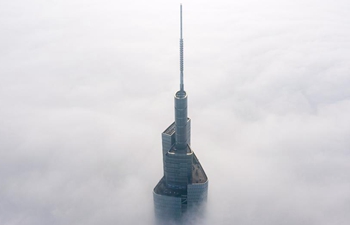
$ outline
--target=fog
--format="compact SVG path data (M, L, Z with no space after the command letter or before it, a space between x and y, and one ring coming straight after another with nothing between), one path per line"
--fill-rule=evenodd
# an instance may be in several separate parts
M24 225L154 224L152 190L162 176L161 132L174 120L173 96L179 87L179 2L154 0L146 1L125 1L89 0L83 1L1 0L0 8L0 225ZM279 0L219 1L196 0L183 3L185 88L189 96L189 115L192 120L192 147L209 177L209 193L206 211L203 216L188 219L189 224L347 225L350 221L350 2L343 0L301 0L291 1Z

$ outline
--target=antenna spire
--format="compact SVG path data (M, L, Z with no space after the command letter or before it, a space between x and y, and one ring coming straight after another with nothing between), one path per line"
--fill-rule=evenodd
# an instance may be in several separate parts
M182 4L180 4L180 91L184 91L184 87L183 74L183 69L184 71L183 64L183 45L182 28Z

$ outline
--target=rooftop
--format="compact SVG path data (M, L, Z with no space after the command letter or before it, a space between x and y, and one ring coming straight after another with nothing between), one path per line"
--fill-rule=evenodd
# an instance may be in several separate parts
M194 155L192 169L192 184L199 183L205 183L207 181L207 177L198 159L194 153Z
M184 195L186 195L186 190L182 189L182 190L168 188L165 183L165 177L163 177L159 182L154 189L154 191L157 195L158 194L169 196L176 197L180 197Z
M175 131L175 122L173 122L163 133L167 134L168 135L172 135Z
M172 135L175 131L175 122L174 122L167 128L166 129L163 133L168 135ZM191 120L189 119L191 118L187 118L187 121Z
M171 149L168 152L168 154L175 154L179 153L182 154L186 154L188 155L193 153L193 152L188 144L187 147L184 149L176 149L176 147L174 144Z

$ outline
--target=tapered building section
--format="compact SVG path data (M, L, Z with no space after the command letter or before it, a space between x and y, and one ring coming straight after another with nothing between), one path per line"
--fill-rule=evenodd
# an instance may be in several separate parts
M175 120L162 134L162 142L163 164L164 175L156 186L153 191L155 211L157 217L161 219L180 219L185 212L195 212L207 198L208 186L208 179L197 157L191 148L191 121L188 117L187 112L187 94L184 89L183 68L183 49L182 26L182 6L180 6L180 90L174 95L175 113Z

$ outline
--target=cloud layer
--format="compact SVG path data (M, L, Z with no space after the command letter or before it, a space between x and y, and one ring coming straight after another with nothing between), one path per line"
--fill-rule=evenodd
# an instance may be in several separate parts
M0 147L0 223L5 225L20 224L154 224L152 190L162 175L161 146L160 134L173 120L173 95L178 87L179 62L178 43L178 2L153 0L145 2L113 1L23 1L19 0L0 3ZM192 119L192 146L205 169L210 181L207 211L204 217L190 219L188 224L288 224L347 225L350 221L350 116L350 44L349 17L350 3L346 1L258 1L253 0L241 2L221 1L216 2L202 1L183 2L185 50L185 87L189 95L189 114Z

